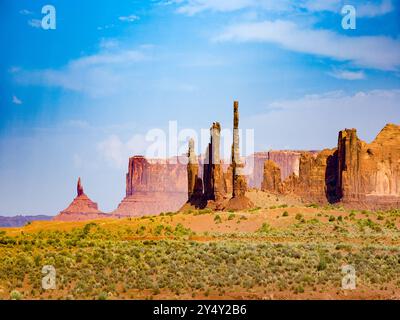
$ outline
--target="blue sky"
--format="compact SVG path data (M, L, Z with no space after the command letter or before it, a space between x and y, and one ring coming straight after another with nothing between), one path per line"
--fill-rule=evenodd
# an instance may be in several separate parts
M255 129L255 147L258 152L271 149L319 149L335 146L338 131L347 127L357 127L360 138L370 142L387 122L400 123L400 3L396 0L365 1L357 0L345 1L356 8L357 22L355 31L342 29L341 0L159 0L149 1L73 0L53 1L3 0L0 4L0 40L2 44L0 54L0 215L55 214L67 206L74 196L77 177L81 176L87 193L105 211L113 210L124 195L128 156L145 153L148 144L145 140L146 133L153 128L166 128L169 121L177 120L178 128L207 129L212 121L220 121L223 127L230 127L232 100L240 100L241 127ZM57 30L43 30L40 26L42 6L50 4L56 8Z

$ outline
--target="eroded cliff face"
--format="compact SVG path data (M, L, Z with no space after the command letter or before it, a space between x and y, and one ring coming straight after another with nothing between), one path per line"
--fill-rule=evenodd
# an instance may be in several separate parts
M359 140L354 129L341 131L338 142L339 192L341 192L342 200L349 203L364 203L369 206L395 206L400 207L400 126L392 124L387 124L381 131L374 140L369 144Z
M373 141L369 144L359 139L355 129L346 129L339 132L337 149L326 149L317 154L307 152L301 153L299 164L299 175L292 174L279 186L273 186L274 192L293 193L307 200L322 203L331 202L329 203L341 202L355 207L375 209L400 208L400 126L392 124L387 124ZM264 174L264 180L268 180L274 173L274 167L270 165L265 167Z
M52 219L59 221L80 221L87 220L100 219L109 217L110 216L102 212L98 209L98 205L89 198L84 192L83 187L81 183L81 179L79 177L77 185L77 196L67 208L62 211L56 216Z
M294 174L298 177L299 173L300 157L303 152L308 152L314 154L319 153L316 151L280 150L272 150L267 152L258 152L253 155L254 165L252 174L248 177L249 187L254 188L260 188L263 180L264 166L265 161L270 160L277 164L280 168L281 176L282 181L286 179L291 175ZM248 159L247 162L250 163L252 159Z
M113 213L114 216L136 216L156 214L163 212L172 212L176 211L187 201L188 195L188 179L185 159L181 159L177 157L165 160L149 160L142 156L134 156L129 159L128 172L126 176L126 196Z
M265 192L280 193L282 192L282 188L281 171L279 167L275 162L271 160L267 160L264 164L264 178L262 183L261 190Z

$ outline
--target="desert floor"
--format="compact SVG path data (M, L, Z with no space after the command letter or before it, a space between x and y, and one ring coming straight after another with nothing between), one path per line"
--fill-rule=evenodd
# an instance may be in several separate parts
M259 191L251 191L249 196L255 205L253 209L241 212L213 212L209 210L191 210L179 213L165 213L155 216L114 220L110 219L80 222L33 222L23 228L0 229L0 299L15 299L400 299L400 210L370 212L346 209L341 206L306 204L295 198L272 195ZM46 290L42 289L43 265L53 265L56 271L56 289ZM344 290L341 283L346 275L341 271L344 265L354 266L356 289Z

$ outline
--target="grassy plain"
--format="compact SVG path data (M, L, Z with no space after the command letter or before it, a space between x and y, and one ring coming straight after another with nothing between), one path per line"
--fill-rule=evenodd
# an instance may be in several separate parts
M400 210L374 212L350 210L335 206L304 205L294 202L288 204L274 198L265 206L259 206L245 212L212 212L208 210L195 210L179 213L166 213L156 216L113 220L109 219L86 222L34 222L23 227L0 230L0 299L281 299L400 299ZM342 290L342 265L353 265L356 271L356 290ZM55 290L42 290L43 265L53 265L57 273Z

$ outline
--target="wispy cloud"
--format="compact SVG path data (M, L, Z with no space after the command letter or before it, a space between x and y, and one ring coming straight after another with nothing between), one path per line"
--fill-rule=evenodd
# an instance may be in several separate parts
M100 30L105 30L109 29L114 28L115 25L113 24L107 24L109 25L99 26L98 25L97 30L102 31Z
M123 142L118 135L113 134L108 137L104 140L98 143L97 148L100 155L113 167L119 169L124 169L126 166L127 160L130 156L135 155L145 155L145 151L149 144L146 140L145 136L140 134L133 135L127 142Z
M327 11L335 13L340 14L342 8L345 4L349 4L354 6L356 10L357 17L363 17L370 18L378 16L386 15L394 10L394 6L391 0L384 0L376 2L367 1L363 1L357 0L350 3L342 0L308 0L301 2L300 0L299 6L305 9L310 12Z
M381 90L359 91L353 94L347 94L343 91L335 91L318 94L313 94L307 95L299 99L285 100L275 101L268 106L276 110L291 109L297 109L302 108L306 109L313 108L320 108L331 107L334 109L339 106L348 108L363 107L374 107L378 104L382 106L398 106L397 102L400 97L400 89L395 89L391 90Z
M400 65L400 40L384 36L367 36L351 37L339 34L328 30L307 28L299 26L290 21L276 20L232 25L227 27L223 32L214 38L215 41L260 42L265 42L277 44L286 49L297 52L317 55L334 59L340 61L351 61L354 65L389 71L396 71Z
M28 20L28 25L34 28L40 28L42 27L42 23L40 19L32 19Z
M295 1L285 0L174 0L170 0L163 3L166 4L173 4L178 6L177 11L179 13L192 16L205 11L220 12L231 12L246 9L252 9L263 10L269 12L275 12L300 11L304 14L304 11L311 13L316 12L327 11L340 14L342 7L346 4L353 4L356 8L358 17L373 17L387 14L394 10L392 0L383 0L376 2L357 0L352 1L352 3L342 0L299 0Z
M30 70L21 70L13 74L14 78L18 83L28 85L36 85L56 87L60 87L67 90L81 92L94 97L99 97L109 95L114 93L118 90L127 86L134 70L134 66L149 59L148 52L144 49L124 49L118 48L114 50L101 49L99 53L72 60L65 66L58 69Z
M350 94L343 91L338 91L306 95L298 98L278 100L268 104L264 113L241 118L242 127L255 128L256 150L263 150L265 146L265 137L275 137L269 140L270 147L274 149L287 148L306 149L320 149L328 147L335 147L337 143L337 132L345 128L357 128L360 138L370 142L387 122L400 123L400 115L399 111L400 89L378 90L360 91ZM284 119L285 130L282 130L282 119ZM297 138L300 131L302 138Z
M201 12L205 11L224 12L230 12L244 9L249 8L260 8L265 10L278 11L285 11L289 10L292 6L291 1L287 0L190 0L186 1L170 1L171 4L180 4L176 12L188 15L194 15Z
M26 9L22 9L24 10L20 10L19 13L22 15L30 15L35 14L33 12Z
M334 78L346 80L361 80L366 79L366 75L365 75L364 71L360 70L361 71L342 70L335 70L331 72L328 74L334 77Z
M131 14L132 15L124 16L120 16L118 19L121 21L128 22L132 22L136 21L140 19L137 15Z
M21 105L22 103L22 102L17 96L13 95L12 99L12 103L17 105Z
M372 17L381 16L389 13L393 11L394 10L394 6L391 0L384 0L380 3L375 3L367 2L356 7L358 17Z

